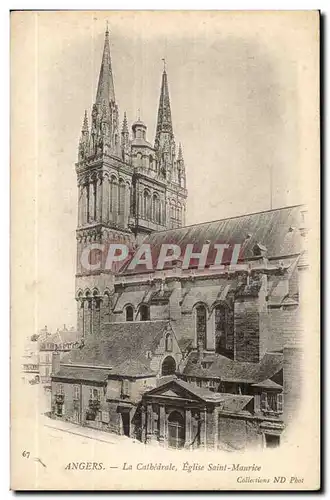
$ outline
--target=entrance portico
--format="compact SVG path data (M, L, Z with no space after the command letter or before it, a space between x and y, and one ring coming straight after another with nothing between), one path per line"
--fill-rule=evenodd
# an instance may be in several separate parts
M191 449L202 447L213 447L217 446L218 426L218 411L223 400L220 394L213 393L207 389L203 389L178 379L173 379L144 394L142 400L142 441L146 443L157 442L166 447L178 449L184 448Z

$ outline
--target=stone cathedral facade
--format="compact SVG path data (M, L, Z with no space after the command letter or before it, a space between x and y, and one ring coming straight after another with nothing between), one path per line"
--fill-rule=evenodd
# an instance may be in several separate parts
M187 192L185 168L181 145L177 149L173 130L167 73L163 71L154 144L147 142L147 127L139 118L129 130L126 114L120 126L110 54L109 35L107 30L96 97L89 122L85 112L76 167L79 193L78 212L76 293L78 326L82 341L65 358L53 357L52 386L52 417L136 438L146 443L157 442L164 446L192 449L198 447L235 450L248 446L271 447L279 445L286 424L291 421L299 395L299 366L302 290L308 264L304 248L307 235L305 207L297 205L189 226L185 226ZM132 256L143 240L156 250L164 243L178 244L182 249L193 242L195 253L206 243L239 243L243 249L237 269L232 269L226 261L223 268L214 272L208 264L201 271L193 261L187 270L179 259L164 270L137 268L133 271L124 265L116 272L110 271L103 265L94 271L81 265L84 248L115 242L128 244Z

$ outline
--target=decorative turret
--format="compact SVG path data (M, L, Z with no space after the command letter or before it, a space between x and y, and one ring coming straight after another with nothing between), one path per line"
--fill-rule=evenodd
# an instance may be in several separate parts
M83 161L88 154L89 144L89 131L88 124L87 111L85 110L84 118L83 123L81 135L79 143L79 150L78 154L79 158L78 157L79 161Z
M185 168L182 150L182 146L180 142L179 144L179 148L177 160L176 165L177 163L178 182L180 186L181 187L186 188L186 177Z
M129 133L128 124L127 119L126 112L124 112L124 116L121 133L121 149L122 157L124 161L129 161L130 154Z

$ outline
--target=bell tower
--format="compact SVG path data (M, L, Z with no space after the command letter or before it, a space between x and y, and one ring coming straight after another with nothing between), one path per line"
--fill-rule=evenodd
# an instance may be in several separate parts
M118 106L116 102L110 50L110 40L108 28L105 33L104 46L95 102L92 107L90 125L88 119L87 111L85 111L78 150L78 160L76 167L78 186L77 264L76 269L76 299L78 303L78 329L85 337L91 334L96 334L102 321L106 321L108 313L104 308L109 308L109 300L113 287L113 272L105 267L108 244L113 243L123 243L130 247L134 239L130 226L133 170L130 159L127 119L125 114L122 130L120 132Z
M90 119L86 110L84 114L78 148L78 160L75 165L77 177L78 192L77 255L76 278L77 326L83 337L97 335L103 323L109 322L115 275L123 264L123 260L109 270L108 249L110 244L125 244L131 253L150 233L183 226L185 222L185 206L187 197L185 167L181 145L177 154L173 128L167 74L164 61L154 147L147 139L147 126L140 118L129 127L126 113L124 113L122 125L119 125L119 112L116 100L110 46L110 37L108 27L105 33L104 45L95 101L91 110Z
M185 168L181 144L179 146L178 156L176 153L176 145L173 130L171 109L167 73L165 59L164 61L164 68L162 76L155 140L154 146L158 165L160 171L166 180L166 229L178 228L185 225L186 201L187 197Z

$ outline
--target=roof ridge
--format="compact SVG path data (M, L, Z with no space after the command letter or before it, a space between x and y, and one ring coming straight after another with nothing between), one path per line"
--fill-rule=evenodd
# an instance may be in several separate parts
M180 230L191 227L193 227L205 224L210 224L216 222L220 222L233 219L244 217L248 217L252 215L278 211L281 210L303 207L306 204L303 203L299 204L288 206L281 207L273 209L263 210L255 212L251 212L232 216L219 219L215 219L210 221L206 221L192 224L183 226L176 228L168 229L160 231L156 231L150 234L151 237L158 234Z

